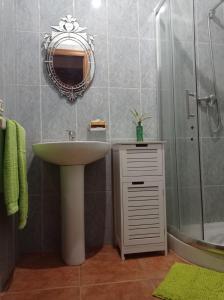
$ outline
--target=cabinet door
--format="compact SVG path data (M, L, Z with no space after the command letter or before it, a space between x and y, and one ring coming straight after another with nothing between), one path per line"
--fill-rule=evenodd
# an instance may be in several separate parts
M137 182L123 183L123 205L124 227L123 226L124 234L124 245L139 245L155 243L163 243L165 235L164 232L164 225L163 184L162 182L143 182L139 181Z
M122 175L125 176L131 177L142 176L159 176L163 175L163 167L162 162L163 164L162 151L162 146L160 145L154 144L156 145L149 145L148 144L146 148L131 148L124 151L123 150L122 165Z

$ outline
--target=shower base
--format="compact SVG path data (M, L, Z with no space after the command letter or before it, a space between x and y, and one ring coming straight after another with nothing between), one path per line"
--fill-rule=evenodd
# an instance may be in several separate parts
M224 222L215 222L213 223L207 223L204 225L205 233L204 240L207 242L218 245L224 246Z
M213 222L209 223L205 223L204 226L204 241L208 243L220 246L224 246L224 222ZM192 224L190 225L186 225L182 227L182 232L187 235L195 239L202 239L202 229L201 224Z

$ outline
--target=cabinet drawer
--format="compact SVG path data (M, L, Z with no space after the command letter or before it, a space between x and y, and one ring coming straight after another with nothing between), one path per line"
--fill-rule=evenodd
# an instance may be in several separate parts
M160 243L164 242L164 222L163 199L163 184L160 182L143 182L136 185L136 182L132 183L123 183L123 206L124 228L124 243L126 246L131 245L136 245L154 243Z
M130 176L134 177L139 176L147 176L151 175L154 176L163 175L163 165L162 149L161 145L151 145L145 148L139 148L127 149L123 152L122 167L122 175L125 176Z

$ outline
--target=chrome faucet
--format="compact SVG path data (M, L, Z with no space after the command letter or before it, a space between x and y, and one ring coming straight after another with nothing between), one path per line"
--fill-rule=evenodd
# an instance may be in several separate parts
M76 137L76 134L74 130L66 130L67 134L68 132L69 141L74 141Z

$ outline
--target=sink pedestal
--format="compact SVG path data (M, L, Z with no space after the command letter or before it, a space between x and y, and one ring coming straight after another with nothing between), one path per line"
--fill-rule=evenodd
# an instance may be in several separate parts
M73 166L60 166L61 190L61 201L62 209L61 207L62 219L62 255L64 262L68 265L78 265L82 264L85 260L85 236L84 213L84 165L77 165Z

